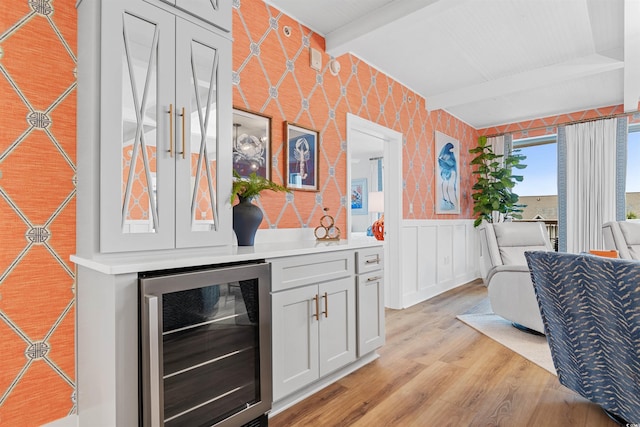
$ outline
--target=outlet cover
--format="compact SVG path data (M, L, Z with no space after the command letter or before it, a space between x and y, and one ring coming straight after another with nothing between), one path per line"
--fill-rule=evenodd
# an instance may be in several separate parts
M310 48L310 67L316 71L320 71L322 67L322 57L320 51L316 49L312 48Z

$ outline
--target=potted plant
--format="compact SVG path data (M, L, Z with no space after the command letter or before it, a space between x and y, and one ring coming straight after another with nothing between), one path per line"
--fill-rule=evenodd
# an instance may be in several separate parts
M514 169L523 169L527 166L520 162L527 158L516 150L507 155L495 154L491 145L487 143L486 135L478 139L478 146L468 151L476 156L470 164L478 167L471 173L477 175L477 182L472 186L474 206L473 211L476 218L473 224L476 228L484 219L488 222L499 222L507 218L522 218L521 214L525 205L518 204L519 196L512 191L517 182L522 182L524 176L512 174Z
M290 192L291 190L253 172L247 177L241 177L238 172L234 170L233 173L234 178L232 186L232 192L230 200L233 205L237 196L240 202L233 206L233 229L236 234L239 246L253 246L255 234L263 218L263 211L258 207L250 202L256 197L259 197L261 192L265 190L269 190L277 192Z

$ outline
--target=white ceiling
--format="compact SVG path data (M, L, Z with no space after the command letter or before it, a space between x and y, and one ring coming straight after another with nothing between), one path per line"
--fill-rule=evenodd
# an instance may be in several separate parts
M600 107L624 104L625 111L636 111L640 94L640 1L636 0L273 0L264 0L325 37L327 53L335 57L350 52L425 97L427 110L442 108L478 129L500 124Z

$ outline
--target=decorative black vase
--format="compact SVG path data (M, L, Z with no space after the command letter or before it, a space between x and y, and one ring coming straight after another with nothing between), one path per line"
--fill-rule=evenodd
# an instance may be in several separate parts
M251 203L252 198L246 198L239 196L239 203L233 206L233 228L236 235L237 236L238 246L253 246L255 234L263 219L263 212L259 207Z

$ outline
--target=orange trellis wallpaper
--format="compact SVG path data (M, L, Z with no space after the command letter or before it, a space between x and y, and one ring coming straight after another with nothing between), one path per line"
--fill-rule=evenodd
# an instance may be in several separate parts
M75 271L69 257L75 250L75 209L76 23L75 0L12 0L0 2L0 97L4 105L0 119L0 426L36 426L65 416L75 411L74 296Z
M619 115L623 113L623 105L618 105L564 114L509 124L496 126L479 130L477 135L491 135L511 133L514 139L519 139L553 134L557 133L557 126L577 121L583 120L596 119L602 117L614 115ZM629 123L637 123L639 118L636 114L630 117Z
M470 199L471 182L468 149L476 144L477 131L444 111L427 112L423 98L354 56L346 54L338 58L342 69L335 77L328 69L329 56L324 51L324 39L296 21L260 0L234 0L233 99L236 106L272 116L272 178L282 184L284 175L283 120L321 131L321 140L319 193L294 191L290 194L266 194L259 199L266 214L262 227L281 228L315 227L323 213L323 207L328 207L342 230L346 227L347 186L346 179L346 114L351 113L403 133L403 203L404 219L470 218L472 210ZM436 215L434 207L434 130L440 131L459 140L461 144L461 215ZM321 72L309 68L309 47L323 51ZM285 36L282 29L286 26L291 28L291 36ZM413 204L413 213L409 213L409 204Z

